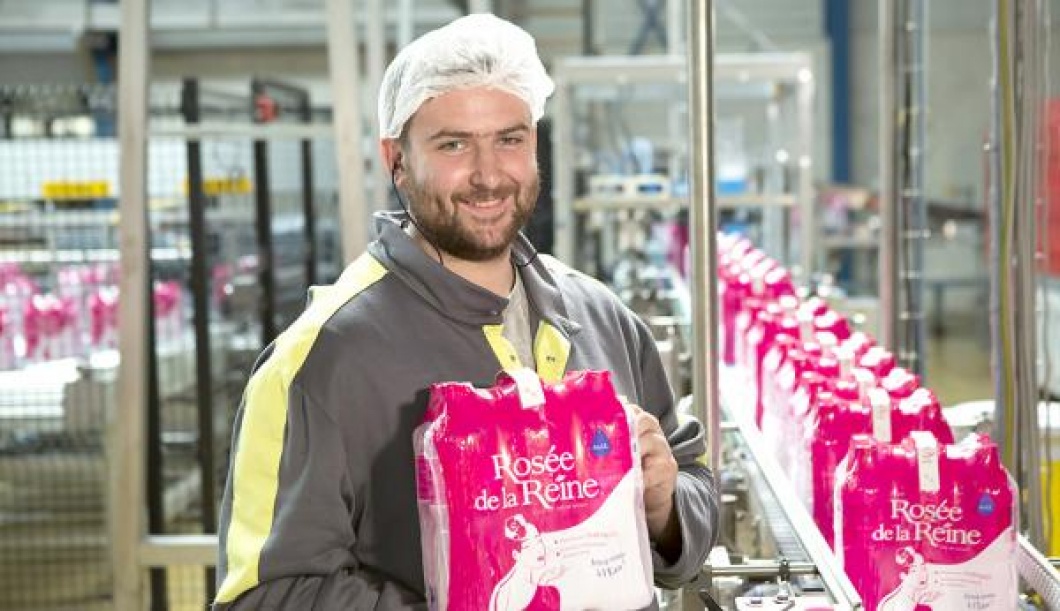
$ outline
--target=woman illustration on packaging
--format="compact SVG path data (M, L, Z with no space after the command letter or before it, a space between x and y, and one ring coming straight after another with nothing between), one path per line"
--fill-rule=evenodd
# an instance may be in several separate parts
M491 595L489 611L520 611L533 608L559 609L559 592L552 584L563 572L563 568L551 554L544 537L534 525L530 523L520 513L508 518L505 524L505 537L518 545L512 553L514 565L496 585Z
M878 611L931 611L930 603L939 598L942 594L929 566L921 555L910 546L906 546L895 552L895 560L898 566L907 569L901 573L901 581L897 588L882 599L878 607Z

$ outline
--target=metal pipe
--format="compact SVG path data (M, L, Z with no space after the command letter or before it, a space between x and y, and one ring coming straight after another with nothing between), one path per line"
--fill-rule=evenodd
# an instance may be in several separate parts
M742 564L723 566L707 566L703 572L711 578L736 577L757 579L777 577L781 572L781 565L776 562L763 562L765 563ZM791 575L813 575L818 574L818 567L812 562L793 562L788 565L787 570Z
M681 56L685 53L687 46L685 39L685 29L683 25L685 22L685 7L687 3L683 0L667 0L666 28L667 46L667 53L674 56Z
M574 146L573 133L570 83L562 70L554 72L555 92L552 103L553 119L553 174L552 181L554 214L553 215L554 251L558 258L581 270L583 262L575 258L573 234L576 228L573 209L574 191L572 150Z
M142 565L150 567L197 566L215 567L218 557L218 538L216 534L193 535L189 534L181 535L151 535L145 538L139 547L140 558Z
M897 293L899 288L898 271L898 215L895 162L896 158L895 135L897 131L896 98L896 73L895 16L896 0L879 0L879 70L880 85L879 96L879 202L881 234L879 253L879 342L892 351L898 350L898 304Z
M692 339L692 385L691 412L706 428L706 448L709 465L717 474L721 468L721 424L718 373L719 358L718 339L716 252L717 225L714 162L714 12L714 1L691 2L688 24L687 47L688 116L691 139L688 159L689 167L689 261ZM687 587L682 593L682 609L691 609L698 606L698 593L694 587ZM726 526L719 518L718 528L724 533Z
M207 262L208 239L206 229L206 196L203 185L204 179L200 142L187 142L189 236L191 244L191 263L190 268L195 346L198 441L198 459L201 476L201 524L205 533L216 533L215 496L213 429L214 412L212 352L210 343L209 314L210 277ZM182 108L186 122L195 123L200 119L198 104L199 98L198 82L194 79L185 79ZM212 600L215 593L213 570L208 568L205 585L207 600ZM161 438L156 443L161 448Z
M799 132L798 137L799 144L798 163L798 196L800 220L800 262L804 279L810 280L816 267L817 251L815 247L818 235L812 159L814 79L809 63L797 73L797 105Z
M147 329L150 276L146 264L149 260L147 210L147 153L148 61L150 56L148 0L126 0L120 4L120 27L122 42L118 55L119 79L119 104L120 186L118 227L121 271L119 284L122 297L118 312L119 346L121 357L118 374L118 400L106 429L112 433L107 440L108 456L108 512L113 583L113 603L116 611L138 611L143 608L143 576L138 547L144 536L144 455L145 407L147 396Z
M147 534L165 533L166 515L164 500L164 459L162 451L162 432L161 415L162 407L159 371L157 329L153 296L153 266L154 260L152 256L146 262L148 280L151 285L152 297L147 299L147 333L149 350L147 354L148 382L148 391L146 417L145 461L147 521ZM168 598L168 582L165 571L155 568L150 568L149 576L150 607L152 611L164 611ZM151 249L151 233L146 239Z
M365 204L363 143L359 69L353 68L361 65L354 19L353 0L326 0L327 18L328 60L333 101L335 129L334 133L339 181L339 209L344 261L350 262L365 249L368 237L366 208Z
M364 0L365 20L365 38L367 82L366 86L368 91L378 95L381 85L385 59L385 42L386 26L383 16L381 0ZM388 168L384 168L378 156L374 155L367 158L371 169L365 197L369 211L382 210L386 208L386 196L389 179Z
M714 4L712 0L692 3L689 39L689 117L692 138L690 156L690 233L692 289L692 412L706 427L710 466L716 470L721 467L720 407L718 401L718 338L716 268L716 202L714 168L713 34Z
M923 377L925 373L924 353L925 339L924 310L924 242L928 231L924 183L926 88L926 0L902 0L899 23L894 35L902 44L895 52L898 58L895 75L902 80L896 86L901 94L900 111L896 113L902 124L892 135L901 143L900 162L896 164L897 170L895 195L900 205L897 216L899 246L896 263L898 268L899 294L897 344L894 348L902 365ZM895 150L900 150L896 141Z
M396 42L399 49L408 45L413 39L413 0L398 0L397 33Z
M285 139L334 138L337 127L326 123L283 123L259 124L219 123L215 121L204 121L198 125L161 126L150 129L150 136L162 139L174 139L201 140L211 138Z
M277 332L276 312L275 261L273 245L269 156L269 141L261 139L253 140L253 153L255 208L255 228L257 247L258 280L262 296L258 301L261 329L261 344L265 346L272 342ZM266 92L262 83L255 79L251 84L252 93L251 97L255 100Z
M991 58L992 62L990 135L985 151L990 177L987 204L990 294L989 299L992 356L990 360L995 390L994 436L998 443L1004 465L1015 475L1005 439L1005 433L1007 429L1006 392L1004 381L1004 353L1002 349L1003 319L1001 271L1002 200L1000 139L1002 126L1000 79L1002 57L1001 38L1001 0L993 0L993 16L991 23Z
M303 228L305 243L305 275L307 287L315 285L317 281L316 267L317 261L315 198L315 182L313 158L313 143L311 139L305 138L301 142L302 195L304 224ZM311 99L308 91L303 91L300 97L299 108L301 119L304 124L311 124L313 120Z
M1038 415L1037 319L1035 298L1037 261L1035 256L1038 243L1035 231L1037 213L1035 200L1039 189L1038 170L1043 151L1036 146L1041 133L1040 110L1044 102L1041 86L1045 80L1041 66L1045 52L1039 45L1042 28L1038 1L1019 4L1019 34L1016 38L1019 48L1021 83L1019 93L1019 190L1017 215L1019 236L1015 243L1017 252L1017 278L1019 294L1016 304L1019 325L1017 375L1019 383L1021 432L1018 437L1024 455L1025 477L1020 484L1027 502L1027 513L1023 516L1027 535L1031 542L1042 549L1048 543L1044 535L1042 481L1040 476L1042 465L1040 434Z
M594 13L592 0L582 0L581 5L581 31L582 55L587 56L595 54L594 28Z

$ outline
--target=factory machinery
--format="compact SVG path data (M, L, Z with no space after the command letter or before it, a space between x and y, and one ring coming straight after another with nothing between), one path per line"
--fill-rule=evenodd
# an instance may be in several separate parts
M113 585L109 559L106 494L114 447L108 433L118 401L119 216L115 206L118 198L119 144L113 134L116 88L102 86L0 87L0 107L8 131L0 142L0 392L0 576L0 609L108 608ZM210 531L215 502L226 465L231 423L245 377L262 346L301 311L309 284L333 281L341 269L336 217L335 174L328 163L313 164L314 159L332 160L331 142L313 130L314 115L304 92L278 82L255 80L243 94L200 85L192 79L175 88L158 86L152 92L152 137L147 153L152 171L149 183L150 268L153 281L151 352L151 529L161 533ZM270 138L252 132L204 134L192 131L206 124L249 120L278 128ZM166 598L164 579L154 595Z

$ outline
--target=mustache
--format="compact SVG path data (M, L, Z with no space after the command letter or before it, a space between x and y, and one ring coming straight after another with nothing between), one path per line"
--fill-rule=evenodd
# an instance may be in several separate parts
M517 185L507 185L492 189L477 189L455 193L452 199L459 202L478 203L502 199L517 195L519 190Z

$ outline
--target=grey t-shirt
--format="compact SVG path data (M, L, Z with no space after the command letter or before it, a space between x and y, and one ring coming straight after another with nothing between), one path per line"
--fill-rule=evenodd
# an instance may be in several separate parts
M529 305L528 298L519 271L516 269L514 286L508 298L509 302L503 313L503 327L502 334L512 344L521 363L524 367L535 368L533 353L533 336L530 326Z

